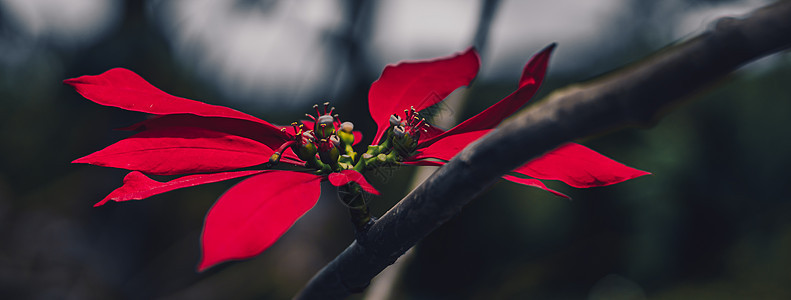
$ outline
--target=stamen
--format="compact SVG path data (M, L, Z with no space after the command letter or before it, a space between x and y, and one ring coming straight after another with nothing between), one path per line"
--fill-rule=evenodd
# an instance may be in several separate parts
M328 102L323 103L324 105L324 112L325 116L327 114L329 113L327 113L328 109L330 103Z
M326 114L332 115L334 110L335 110L335 107L331 107L328 113Z
M297 126L297 122L292 122L291 125L294 130L295 134L298 135L300 134L299 130Z
M320 116L321 114L318 108L318 104L314 104L313 108L317 111L316 112L317 116Z
M287 141L280 146L275 152L277 154L282 154L285 149L290 146L294 144L297 141L291 140L289 141Z
M341 122L338 114L335 114L333 117L333 124L335 128L340 128L341 126Z
M311 119L315 122L316 121L316 117L315 117L312 115L306 113L305 116L310 118Z
M419 127L424 124L425 119L423 119L425 118L421 119L412 127Z

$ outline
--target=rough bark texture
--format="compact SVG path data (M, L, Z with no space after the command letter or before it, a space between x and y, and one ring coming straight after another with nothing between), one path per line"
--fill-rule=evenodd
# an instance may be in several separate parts
M782 1L757 10L744 19L726 18L718 20L711 30L694 38L669 47L649 57L595 81L566 88L554 93L469 146L403 199L383 216L364 234L318 273L314 277L297 297L301 299L340 299L364 289L370 280L425 236L458 213L468 202L510 170L570 140L628 125L650 123L672 104L721 78L749 61L791 47L791 1Z

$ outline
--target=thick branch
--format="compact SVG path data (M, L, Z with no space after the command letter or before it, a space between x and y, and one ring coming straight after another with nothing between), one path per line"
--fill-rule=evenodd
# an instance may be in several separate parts
M363 236L352 244L313 278L297 298L339 299L364 289L371 279L421 239L455 215L472 199L507 172L542 154L570 140L632 124L651 122L665 108L730 73L744 63L791 46L791 1L783 1L755 11L749 17L742 19L726 18L718 20L714 28L699 36L668 48L650 57L595 81L566 88L551 95L465 149L392 208Z

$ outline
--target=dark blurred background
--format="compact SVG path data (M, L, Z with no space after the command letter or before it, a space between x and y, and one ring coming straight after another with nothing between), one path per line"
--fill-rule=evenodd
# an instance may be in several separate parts
M238 0L234 1L0 0L0 299L289 299L313 274L353 241L352 226L331 185L324 188L320 203L271 248L252 260L224 264L201 274L194 272L199 256L199 237L204 215L215 199L235 182L223 182L170 192L141 201L92 206L120 184L126 171L68 163L129 135L112 130L142 120L145 115L95 105L60 83L64 79L124 67L134 70L160 89L179 96L229 106L276 123L289 123L310 110L310 105L328 100L370 140L375 127L367 113L367 90L386 63L443 56L476 44L482 51L483 68L462 106L444 111L458 120L475 114L514 90L522 66L530 56L551 42L559 42L539 98L557 88L597 76L702 31L719 16L740 15L769 2L763 1L672 0L668 1L611 0L595 1L320 1ZM554 181L547 184L575 198L569 202L539 190L506 182L499 183L471 203L460 215L423 240L392 285L393 299L791 299L791 155L791 88L791 57L786 51L754 62L684 103L650 128L628 129L580 141L604 154L655 175L604 188L574 189ZM373 199L373 211L379 216L409 191L415 168L402 167L384 177L368 178L384 195ZM489 20L481 10L484 6L495 9Z

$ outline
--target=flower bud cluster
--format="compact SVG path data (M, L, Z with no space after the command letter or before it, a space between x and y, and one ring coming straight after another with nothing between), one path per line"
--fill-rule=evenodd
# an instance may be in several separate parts
M425 120L419 116L414 107L412 107L408 110L404 110L404 119L400 118L397 114L393 114L390 119L391 128L392 132L393 144L394 149L398 151L401 156L406 157L410 156L416 149L421 132L427 132L428 127L430 126Z
M414 107L408 110L404 110L403 118L397 114L393 114L390 119L390 126L379 145L371 145L361 157L354 151L353 146L355 142L354 125L350 122L341 122L337 114L333 114L334 109L326 102L322 113L317 105L312 106L316 112L315 116L310 114L305 114L310 120L302 122L295 122L291 124L294 133L292 139L285 142L277 149L270 159L270 164L274 165L278 163L286 149L291 148L300 160L305 161L305 166L316 170L320 175L347 169L353 169L360 172L384 166L396 164L413 155L417 147L421 133L426 132L429 126L424 119L419 116ZM288 132L285 127L281 131Z
M289 147L294 151L298 158L306 162L306 166L317 170L321 173L327 173L339 170L343 167L339 164L341 156L347 156L353 159L356 155L351 145L355 142L352 122L340 122L337 114L333 114L335 107L329 108L329 102L325 102L323 112L319 111L319 105L313 105L317 115L306 114L310 121L291 123L294 133L293 140L286 141L270 158L270 164L276 164L280 159L284 150ZM282 131L287 132L286 127Z

